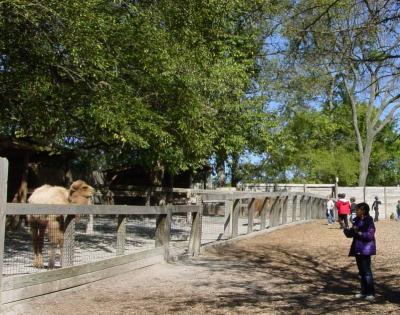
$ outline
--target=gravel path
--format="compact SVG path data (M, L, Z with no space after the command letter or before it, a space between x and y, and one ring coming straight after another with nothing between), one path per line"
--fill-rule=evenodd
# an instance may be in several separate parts
M378 255L372 259L378 300L373 304L363 301L354 300L353 296L359 286L354 258L347 257L351 241L345 238L338 226L328 226L325 221L319 220L314 222L285 228L251 238L244 239L229 245L214 247L197 259L168 264L157 265L75 288L21 302L6 310L5 314L152 314L341 314L400 314L400 222L388 221L377 222L377 239Z

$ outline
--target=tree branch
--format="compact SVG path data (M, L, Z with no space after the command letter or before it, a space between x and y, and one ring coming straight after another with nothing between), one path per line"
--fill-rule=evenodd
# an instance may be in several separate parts
M349 97L351 107L352 111L352 116L353 126L355 131L357 143L359 150L360 159L362 159L362 157L364 150L361 136L358 124L358 117L356 105L356 102L354 98L354 90L351 90L349 87L345 77L343 77L343 79L347 94Z
M394 120L394 118L396 111L400 109L400 103L399 103L394 106L386 117L381 123L378 127L373 130L373 136L374 136L380 132L384 127L392 121Z

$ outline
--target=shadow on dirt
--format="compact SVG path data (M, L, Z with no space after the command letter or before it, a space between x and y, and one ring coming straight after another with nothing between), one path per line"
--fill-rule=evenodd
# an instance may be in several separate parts
M209 251L207 256L197 260L185 261L186 265L197 266L210 270L217 278L200 282L196 285L199 289L206 288L215 295L200 295L198 299L192 297L175 302L171 311L186 311L197 304L207 305L210 309L222 309L234 312L240 309L249 309L253 313L263 313L272 312L289 314L315 314L338 313L345 311L362 313L370 311L372 306L369 302L354 299L354 294L359 287L355 263L351 258L344 263L337 263L331 252L322 249L312 255L299 251L289 251L278 246L266 245L258 245L258 251L247 250L242 246L229 245L215 248ZM375 304L382 304L389 303L400 305L400 291L393 275L376 277L377 300Z

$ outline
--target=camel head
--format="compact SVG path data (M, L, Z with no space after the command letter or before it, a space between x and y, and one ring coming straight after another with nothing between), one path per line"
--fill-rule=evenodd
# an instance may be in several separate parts
M91 204L91 197L93 196L94 192L94 188L87 184L85 181L81 180L77 180L72 183L69 190L69 197L70 203L83 205L87 205Z

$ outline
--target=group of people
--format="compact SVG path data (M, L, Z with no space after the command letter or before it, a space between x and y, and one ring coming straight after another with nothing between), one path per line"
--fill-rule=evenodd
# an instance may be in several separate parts
M335 224L335 218L334 209L336 205L338 215L338 219L341 229L348 228L349 226L349 215L352 223L356 217L356 209L357 205L355 197L351 197L349 202L346 198L346 193L338 193L338 199L335 204L329 195L326 206L326 214L328 221L328 225ZM376 195L375 199L372 205L372 209L375 211L374 218L374 222L379 221L379 207L382 203ZM400 199L397 206L397 215L400 220Z
M328 197L327 206L327 210L328 224L333 224L335 219L334 216L334 206L338 211L338 216L340 227L343 231L345 236L353 239L350 249L349 256L355 257L359 273L361 288L360 292L355 295L356 298L372 302L375 301L375 293L373 276L371 266L371 256L376 255L375 228L374 222L378 221L379 217L379 206L381 203L376 196L372 206L375 212L374 220L370 215L370 208L368 204L364 202L356 204L354 196L349 201L345 199L346 195L343 193L338 195L339 199L334 203L332 199ZM348 215L350 215L352 226L349 228ZM400 200L398 207L400 213Z

